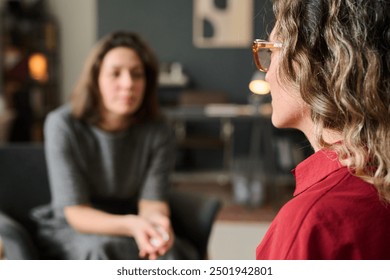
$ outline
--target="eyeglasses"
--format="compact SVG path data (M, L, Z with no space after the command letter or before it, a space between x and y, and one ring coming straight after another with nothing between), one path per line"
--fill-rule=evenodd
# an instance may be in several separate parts
M276 42L271 42L259 39L257 39L253 42L252 49L253 55L255 63L258 69L263 72L267 72L271 62L271 50L276 48L280 48L282 47L282 43Z

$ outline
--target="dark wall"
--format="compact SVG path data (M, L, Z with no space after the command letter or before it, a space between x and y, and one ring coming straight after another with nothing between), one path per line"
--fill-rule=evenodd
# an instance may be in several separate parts
M160 62L168 62L177 61L182 63L185 71L191 78L191 87L206 89L218 89L227 92L232 102L241 103L247 103L249 94L248 83L255 69L252 58L250 45L246 48L219 48L215 49L197 48L193 45L192 36L192 23L193 1L188 0L98 0L98 38L114 30L125 29L138 32L149 42L159 57ZM266 37L266 24L269 32L272 15L271 0L254 0L253 22L254 30L253 38Z

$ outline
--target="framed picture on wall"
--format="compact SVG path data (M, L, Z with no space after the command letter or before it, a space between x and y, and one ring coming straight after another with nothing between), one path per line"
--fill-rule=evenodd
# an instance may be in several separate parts
M251 45L253 32L253 0L193 0L193 41L195 46L201 48L245 48Z

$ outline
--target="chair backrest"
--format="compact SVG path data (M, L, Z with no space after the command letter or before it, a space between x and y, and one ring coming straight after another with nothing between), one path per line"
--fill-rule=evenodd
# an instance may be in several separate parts
M33 207L50 202L50 194L43 144L36 144L27 143L23 144L6 144L0 147L0 209L25 226L30 231L34 225L29 216L30 211Z
M169 201L172 215L172 224L176 234L184 236L190 240L191 242L197 249L201 258L207 258L208 243L213 224L214 224L216 217L222 206L220 198L198 193L179 191L176 190L171 192Z

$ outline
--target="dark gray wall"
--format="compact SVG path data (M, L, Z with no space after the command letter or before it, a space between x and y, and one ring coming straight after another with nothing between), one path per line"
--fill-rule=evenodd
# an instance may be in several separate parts
M159 57L160 62L167 62L178 61L182 63L185 71L190 77L192 81L191 87L206 89L215 89L227 91L232 102L241 103L247 103L249 91L248 86L249 81L255 69L252 59L250 45L246 48L234 49L229 48L209 49L196 48L193 44L192 37L192 23L193 1L189 0L98 0L98 38L114 30L125 29L138 32L149 42ZM270 25L272 17L271 0L254 0L255 6L252 18L254 29L253 38L266 37L266 25Z

